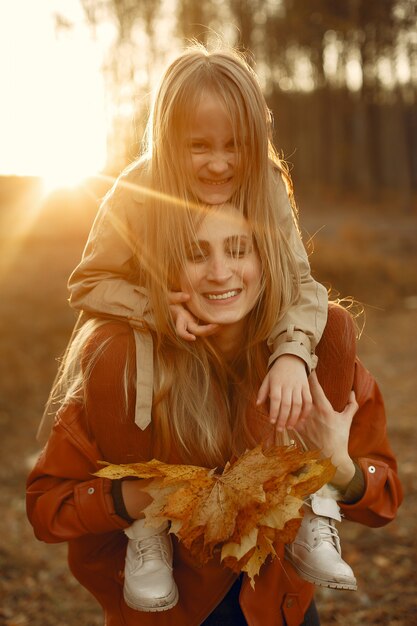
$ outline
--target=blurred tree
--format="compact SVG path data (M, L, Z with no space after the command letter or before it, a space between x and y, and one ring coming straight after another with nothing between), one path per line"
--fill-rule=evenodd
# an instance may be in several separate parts
M179 47L179 41L195 39L206 43L215 31L224 35L228 41L254 53L256 69L276 119L277 143L294 163L294 174L298 184L309 188L329 186L376 195L388 188L402 189L409 199L417 187L417 112L416 108L417 64L416 0L255 0L81 0L88 20L95 30L106 20L112 23L116 33L107 68L115 90L116 130L112 139L116 162L131 160L131 120L138 107L136 103L138 90L147 94L171 48ZM159 34L168 10L170 30L163 39ZM138 121L143 114L143 99L136 115Z
M148 94L152 87L152 74L151 69L157 55L157 40L158 30L155 26L161 6L161 0L81 0L85 14L95 33L102 25L112 26L115 36L104 65L104 69L111 97L110 109L115 112L111 115L112 126L108 139L110 156L109 169L117 171L138 153L138 136L142 136L144 124L144 110L143 101L139 107L137 101L138 83L144 92ZM142 53L138 55L139 45Z

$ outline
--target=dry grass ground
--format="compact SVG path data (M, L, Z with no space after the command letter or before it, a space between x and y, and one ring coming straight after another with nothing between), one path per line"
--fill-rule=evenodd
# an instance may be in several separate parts
M75 316L66 303L66 278L79 257L96 206L80 193L55 196L36 214L37 199L25 192L4 197L0 215L1 358L0 367L0 432L2 441L0 543L0 626L98 626L102 624L101 614L95 603L72 578L67 569L64 545L44 545L35 540L25 516L24 485L31 457L39 452L33 436L56 368L55 359L65 347ZM330 202L326 209L304 208L302 223L311 234L325 225L315 238L315 251L312 260L317 277L346 295L354 295L366 304L367 322L359 344L360 355L381 385L386 401L392 445L398 456L406 497L397 520L386 528L373 530L345 522L342 526L344 554L354 568L359 584L358 593L319 590L318 599L323 626L356 624L398 626L417 624L416 538L417 534L417 458L415 454L417 319L417 217L350 205L344 207Z

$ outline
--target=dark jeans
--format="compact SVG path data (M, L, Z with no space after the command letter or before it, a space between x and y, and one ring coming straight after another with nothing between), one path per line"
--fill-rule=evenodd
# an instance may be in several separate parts
M221 602L200 626L248 626L238 601L241 584L241 577L239 577ZM306 612L302 626L320 626L320 622L317 610L313 600Z

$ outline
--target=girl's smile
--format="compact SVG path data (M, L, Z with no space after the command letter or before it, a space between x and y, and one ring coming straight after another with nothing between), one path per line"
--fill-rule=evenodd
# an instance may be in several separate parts
M221 100L213 92L205 92L202 97L193 115L188 143L190 158L190 165L194 186L193 190L200 201L209 204L220 204L229 201L236 188L237 149L229 116Z

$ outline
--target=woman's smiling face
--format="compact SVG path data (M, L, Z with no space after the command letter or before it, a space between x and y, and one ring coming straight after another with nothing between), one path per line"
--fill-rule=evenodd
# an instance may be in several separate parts
M191 243L188 253L184 272L180 278L180 289L191 296L186 306L198 319L206 323L213 323L228 327L228 333L233 329L236 339L244 329L244 319L256 304L259 298L262 275L260 259L254 243L252 233L248 223L238 210L229 204L207 212L197 230L197 240Z

